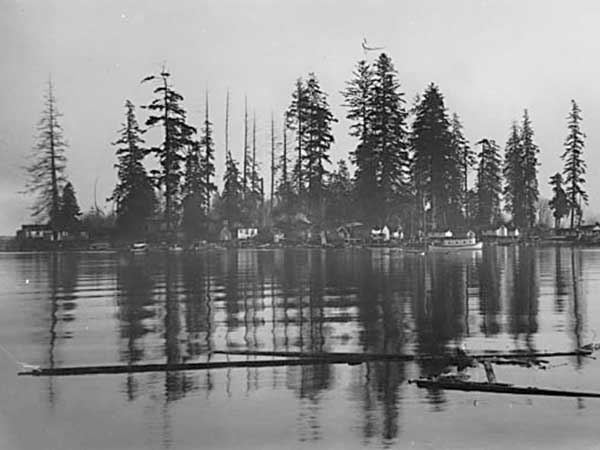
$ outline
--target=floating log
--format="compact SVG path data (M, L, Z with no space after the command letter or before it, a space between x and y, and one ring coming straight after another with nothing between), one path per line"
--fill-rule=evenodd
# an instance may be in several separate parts
M288 357L289 358L313 358L326 360L331 359L335 360L341 358L354 359L358 361L369 361L373 360L392 361L422 361L449 360L453 361L468 358L479 360L498 358L511 358L516 359L525 358L529 359L536 358L575 356L589 356L594 352L585 348L567 352L488 352L476 354L471 354L459 355L455 353L450 353L435 355L398 354L382 353L365 353L321 352L273 351L236 350L220 351L212 351L213 354L250 356Z
M464 356L451 354L443 355L384 354L366 353L318 353L263 351L214 351L213 354L283 357L287 359L240 361L204 362L188 363L164 364L108 365L59 367L55 368L36 368L26 371L21 371L17 375L44 376L57 376L151 372L160 372L194 370L204 370L228 368L250 368L328 364L343 364L354 365L369 361L428 361L435 360L442 361L446 360L450 364L463 360ZM476 360L483 360L489 358L525 358L562 356L589 355L593 352L586 350L577 350L570 352L536 353L490 353L470 355L467 357Z
M288 351L264 351L242 350L230 350L226 351L212 351L213 354L244 356L282 357L287 358L315 358L324 360L341 358L354 359L362 361L371 360L384 360L411 361L418 359L416 355L408 354L391 354L369 353L334 352L310 352Z
M494 357L490 358L487 358L484 360L494 364L501 365L515 365L525 367L531 367L536 366L545 369L549 362L548 360L536 358L499 358Z
M229 368L255 368L285 366L297 366L331 364L350 364L348 365L360 364L360 361L343 357L326 359L319 358L281 359L271 360L233 361L205 362L166 364L159 363L155 364L117 365L75 366L48 368L35 368L31 370L18 372L18 375L41 376L65 376L105 374L119 374L128 373L184 371L195 370L205 370Z
M409 383L415 383L419 388L470 391L507 394L547 396L572 397L582 398L584 397L595 398L600 398L600 393L582 392L563 390L516 386L511 384L503 383L476 382L458 381L454 379L446 380L438 377L433 379L423 379L409 380Z

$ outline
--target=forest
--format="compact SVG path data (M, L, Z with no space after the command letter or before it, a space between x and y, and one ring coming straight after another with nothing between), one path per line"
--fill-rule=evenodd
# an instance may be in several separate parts
M215 240L224 224L231 228L256 227L267 234L276 229L291 232L299 222L317 230L330 230L349 223L400 230L408 237L431 231L482 231L505 223L526 231L542 225L542 207L550 208L554 227L577 227L582 223L583 207L589 201L584 186L586 166L583 156L585 136L581 128L582 112L574 99L570 102L562 158L564 168L549 179L553 194L546 206L540 198L538 174L540 148L536 145L534 129L527 109L508 127L504 148L489 136L472 143L466 139L459 114L450 110L439 87L432 82L409 105L391 58L383 52L372 62L359 60L343 88L344 107L356 145L344 160L332 161L331 150L335 140L331 125L338 120L332 113L327 95L314 72L298 78L290 88L289 107L282 112L283 128L276 131L272 115L270 131L270 157L267 165L257 160L256 117L250 122L245 104L243 156L238 161L229 147L229 92L226 100L225 147L216 149L207 93L202 123L195 125L188 121L183 95L176 90L173 77L166 68L141 80L148 88L148 102L137 107L129 100L124 101L124 120L113 143L118 181L109 199L114 206L108 213L95 206L86 214L81 213L73 184L66 178L65 140L52 86L50 82L28 173L27 191L37 198L31 213L35 220L58 230L88 229L91 233L130 241L155 231L168 238ZM223 180L215 179L215 153L226 155ZM160 142L145 142L145 131L154 128L160 130Z

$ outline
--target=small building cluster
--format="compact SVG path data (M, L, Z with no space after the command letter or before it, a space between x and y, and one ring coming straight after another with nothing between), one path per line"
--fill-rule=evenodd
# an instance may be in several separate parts
M88 231L84 230L71 231L63 230L56 230L47 224L23 224L16 234L16 248L22 250L29 250L44 249L57 247L71 247L82 242L87 242L90 238Z

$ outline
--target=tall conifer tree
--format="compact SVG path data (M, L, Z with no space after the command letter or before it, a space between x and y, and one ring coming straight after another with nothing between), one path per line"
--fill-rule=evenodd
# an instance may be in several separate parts
M326 94L321 90L319 82L314 74L310 73L307 80L298 79L292 95L292 101L286 113L287 127L295 131L297 157L294 172L298 198L308 209L316 220L321 220L324 204L324 189L325 177L328 172L325 165L329 163L329 150L334 140L331 130L331 124L336 121L330 110Z
M505 148L505 154L503 172L505 185L504 186L504 198L505 210L512 215L514 224L518 226L524 226L525 220L522 207L523 201L524 186L521 147L521 137L519 128L515 121L513 122Z
M152 216L156 207L156 200L153 183L144 166L143 161L149 150L143 147L144 141L141 136L143 132L138 124L135 114L135 108L132 102L127 100L125 104L126 110L126 120L119 132L121 137L112 145L118 146L116 153L118 161L115 166L117 170L118 182L109 200L113 200L116 204L117 226L120 232L128 234L141 230L146 219Z
M281 169L280 177L277 184L277 188L278 206L277 210L281 212L289 212L291 205L294 201L294 191L293 180L290 178L288 169L290 161L288 154L287 123L286 125L287 113L284 116L283 130L282 128L283 138L282 153L279 162Z
M206 92L205 107L205 118L202 129L203 133L200 143L203 153L201 168L203 179L203 203L205 207L205 213L208 215L210 208L210 200L212 193L218 189L212 180L215 175L215 167L214 163L215 155L215 151L214 142L212 136L212 123L210 122L209 115L208 92Z
M413 156L413 178L417 194L417 205L419 209L429 207L431 218L431 224L424 224L425 228L440 229L454 228L462 224L461 200L463 183L460 175L462 171L459 157L456 153L456 149L452 144L452 137L450 131L450 124L442 95L437 86L431 83L422 97L421 101L416 108L416 115L413 125L411 140Z
M275 184L276 167L275 144L275 126L273 114L271 114L271 132L270 136L271 144L271 157L270 180L270 192L271 210L273 207L274 202Z
M342 159L338 161L337 169L330 174L327 189L327 216L329 221L336 225L342 224L352 219L353 215L353 185L348 166L345 160Z
M243 157L242 182L244 197L247 193L248 187L251 181L250 172L250 165L249 163L250 159L249 155L248 136L248 113L247 96L245 96L244 101L244 144Z
M406 130L406 124L407 112L404 105L404 100L397 77L397 73L390 58L383 52L376 61L373 71L374 78L372 99L373 109L372 140L378 160L377 169L377 175L379 191L377 198L381 201L384 208L381 220L385 221L393 209L408 198L409 186L409 169L408 134Z
M454 149L454 153L458 158L461 169L461 175L463 183L463 194L462 192L463 208L465 217L469 216L467 197L468 189L468 172L470 168L474 166L476 162L475 151L470 146L468 141L464 135L462 124L457 113L453 113L451 121L451 127L450 131L452 140L452 145Z
M478 225L485 228L495 224L501 217L500 203L502 188L502 180L501 176L502 170L499 148L494 140L484 139L477 143L483 145L479 154L479 164L477 176L477 221Z
M552 186L553 196L549 203L550 208L552 209L555 222L554 224L555 228L560 228L562 220L562 218L569 214L570 209L568 197L563 188L563 179L559 171L550 178L550 185Z
M81 213L73 186L71 182L67 182L62 192L60 207L60 212L58 221L60 230L73 231L77 231L81 224L80 219Z
M303 160L305 151L304 145L307 138L306 125L308 110L308 96L306 84L302 78L298 78L295 85L295 88L292 94L292 100L286 114L286 121L287 127L295 132L296 142L296 161L293 171L297 195L301 197L305 188L305 184L307 181L303 166Z
M182 223L183 229L188 238L198 238L202 233L202 227L206 220L205 208L207 192L204 162L204 156L201 151L202 147L201 143L194 141L188 147L185 162L184 182L182 187L183 201L183 212Z
M240 171L235 160L229 155L226 160L226 166L223 179L224 181L224 186L221 198L222 216L229 221L230 225L236 226L234 225L243 221L242 213L243 205L243 188Z
M160 169L153 171L158 186L164 190L165 207L164 214L167 232L174 232L177 225L180 206L181 183L183 174L182 169L182 164L186 156L185 151L192 143L192 137L197 132L195 128L186 123L186 113L181 104L183 96L176 92L169 81L170 74L164 68L160 74L145 77L142 82L154 80L156 84L154 91L155 99L145 107L150 110L151 114L145 124L150 127L161 126L164 132L164 139L161 145L151 149L158 159L160 164Z
M328 172L326 165L330 163L329 151L334 139L331 129L331 124L337 121L331 112L327 99L327 95L322 91L315 75L310 73L306 85L308 112L306 119L306 126L307 142L305 148L304 163L308 184L308 202L311 212L314 216L322 219L322 211L324 204L324 196L325 178Z
M581 130L580 123L582 119L581 114L581 110L575 101L571 99L571 110L568 117L568 125L569 133L564 144L565 150L561 157L565 163L563 174L566 187L566 194L569 202L570 216L570 225L573 229L576 219L579 226L582 215L581 203L583 202L587 204L588 196L583 186L585 183L586 164L583 158L584 143L585 135Z
M378 188L377 169L378 163L374 143L372 127L374 118L373 107L373 97L374 79L373 68L364 60L360 60L353 74L353 78L346 83L346 89L342 92L347 110L346 116L352 123L350 127L350 135L358 139L357 147L351 153L351 160L355 167L354 175L356 195L363 219L373 219L379 215L379 203L372 200L378 196Z
M59 122L61 115L57 108L53 90L53 84L49 80L47 92L45 96L45 107L38 125L39 134L31 156L32 161L26 169L28 177L26 185L26 191L37 195L37 199L32 208L33 217L40 220L49 222L53 227L60 213L60 194L62 187L66 181L64 173L66 164L66 158L64 154L67 145L64 139L62 127Z
M365 221L383 223L409 197L409 170L408 135L406 128L407 113L396 71L391 60L386 54L382 53L371 67L364 61L359 62L353 78L342 93L345 98L345 105L348 109L347 117L352 121L351 134L358 138L358 144L352 155L352 162L356 165L355 177L357 196Z
M536 215L536 207L539 196L537 173L538 167L538 157L539 149L534 141L534 134L529 115L526 109L523 115L521 130L521 148L523 183L524 188L523 193L523 209L524 225L530 228L535 225Z

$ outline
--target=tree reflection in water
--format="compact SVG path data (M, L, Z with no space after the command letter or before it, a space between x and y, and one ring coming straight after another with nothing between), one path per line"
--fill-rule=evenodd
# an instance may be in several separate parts
M145 346L140 342L151 329L143 323L155 316L151 307L153 303L152 293L154 285L153 278L149 273L149 267L134 260L117 266L117 303L119 310L118 316L121 347L119 351L120 360L130 365L145 359ZM126 390L129 400L133 401L137 397L138 385L133 374L128 374Z
M501 325L499 321L501 311L500 294L500 279L502 272L500 269L499 253L507 250L507 248L491 248L482 254L481 262L478 265L479 309L482 316L481 332L486 336L495 336L501 332Z
M212 349L243 349L324 352L338 351L440 354L473 338L511 336L515 346L535 350L534 336L538 333L540 252L533 247L497 248L487 248L478 253L425 255L400 253L387 249L308 250L304 249L250 250L213 250L194 255L150 255L139 258L124 258L106 270L116 276L116 309L119 360L130 365L159 360L169 363L210 359ZM360 428L365 441L378 440L387 445L396 441L401 433L402 400L410 388L405 385L408 370L412 375L437 373L444 367L439 363L372 362L353 367L326 365L157 374L128 375L124 391L130 401L152 392L152 398L160 399L166 443L170 442L170 405L197 389L207 394L221 388L233 397L232 384L244 384L246 396L261 389L286 390L296 397L298 435L305 440L320 440L323 405L336 384L348 379L348 397L361 411ZM40 264L48 269L48 366L58 365L57 350L62 338L69 336L66 324L74 319L82 264L76 255L53 255ZM544 257L554 276L556 299L553 310L570 314L573 339L578 346L584 333L585 306L581 304L581 255L569 249L554 249ZM425 397L434 408L442 408L447 398L441 392L410 393ZM564 308L568 298L572 307Z
M71 338L71 334L64 329L66 324L74 320L74 311L77 305L76 289L79 270L79 258L77 254L50 253L48 257L48 286L50 310L48 352L47 363L49 367L61 366L61 359L56 357L57 348L59 348L62 340ZM55 381L51 376L48 380L48 400L50 405L54 406L56 399ZM46 257L44 256L38 255L41 259Z
M536 248L532 246L521 246L515 248L509 257L510 266L509 271L512 276L512 288L508 289L509 293L509 332L513 337L515 347L519 346L521 339L527 350L532 352L536 351L533 337L538 330L537 316L538 312L538 281L539 275L537 271Z

